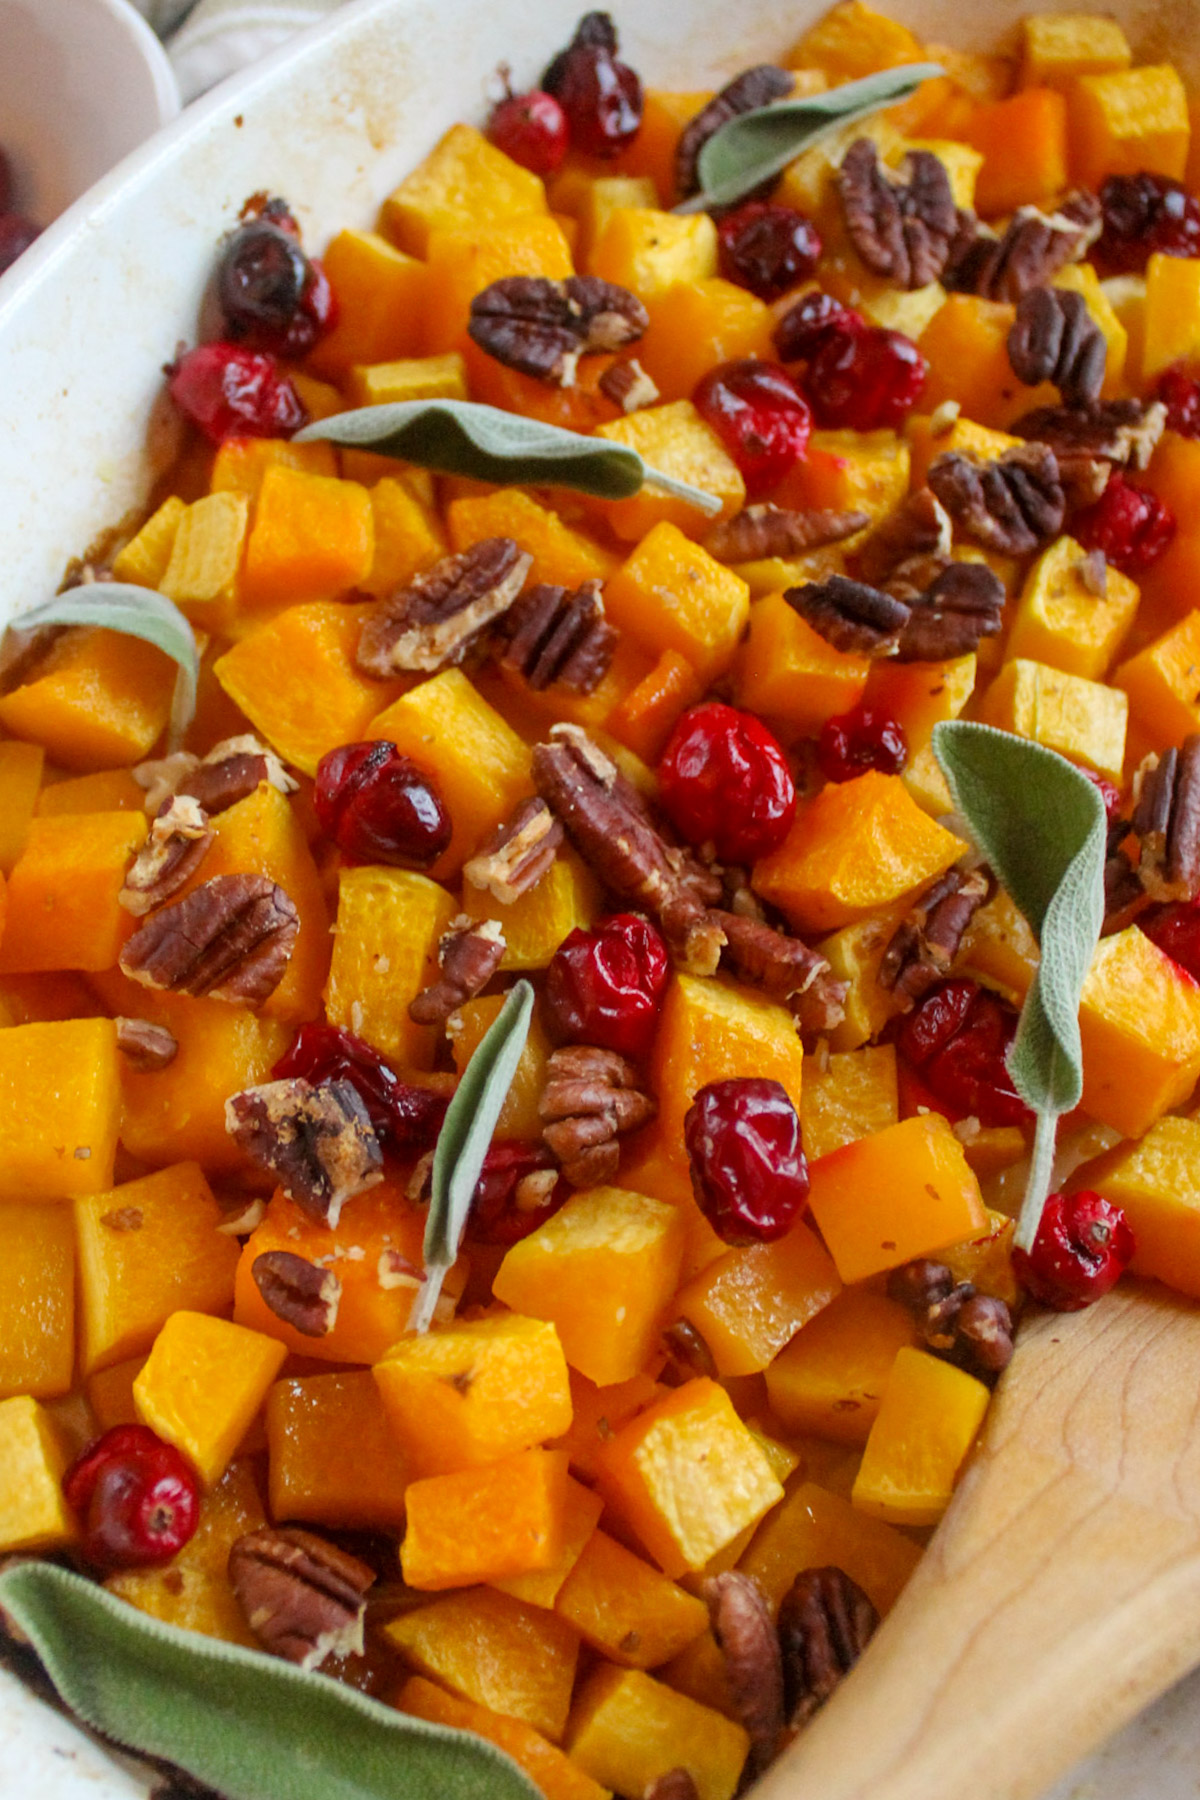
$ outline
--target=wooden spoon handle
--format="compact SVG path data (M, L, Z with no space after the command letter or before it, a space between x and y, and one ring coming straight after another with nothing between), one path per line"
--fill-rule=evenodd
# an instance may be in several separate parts
M1200 1309L1157 1289L1129 1287L1081 1314L1040 1316L1024 1327L980 1446L949 1511L908 1587L851 1677L755 1790L755 1800L937 1800L955 1793L981 1800L1029 1800L1200 1660Z

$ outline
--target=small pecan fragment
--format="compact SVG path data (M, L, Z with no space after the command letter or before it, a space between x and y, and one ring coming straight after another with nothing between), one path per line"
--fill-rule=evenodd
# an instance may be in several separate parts
M784 1672L781 1645L766 1595L752 1576L733 1569L704 1581L703 1596L708 1606L712 1633L721 1651L734 1709L751 1742L746 1774L760 1775L776 1754L785 1722Z
M845 653L875 658L895 655L902 630L908 622L910 608L903 602L864 583L835 574L822 581L788 589L783 597L808 625L836 649Z
M1132 829L1140 841L1139 879L1146 892L1155 900L1180 902L1200 899L1200 735L1188 735L1180 748L1172 747L1159 756L1148 758L1135 775Z
M769 64L761 64L743 71L721 89L686 125L680 137L675 157L675 183L678 200L688 199L700 186L698 168L700 153L709 139L735 116L764 107L791 94L796 82L791 71Z
M656 1102L641 1089L637 1068L614 1052L589 1046L569 1046L554 1052L548 1060L546 1084L540 1103L544 1142L561 1163L564 1176L575 1188L601 1185L615 1178L619 1159L618 1137L641 1127L656 1116Z
M806 945L763 921L740 913L711 909L706 916L721 927L728 962L740 977L762 989L771 998L787 1004L796 1015L802 1032L817 1033L833 1030L842 1020L848 984L835 979L827 959Z
M661 396L657 385L635 357L614 362L601 376L597 384L600 391L627 415L656 404Z
M1166 426L1166 409L1160 401L1150 403L1132 397L1102 401L1089 407L1060 406L1033 409L1009 427L1013 435L1043 444L1054 452L1063 474L1069 459L1087 458L1138 471L1145 470Z
M299 929L299 914L285 891L261 875L237 874L212 878L181 900L160 908L127 941L118 960L122 972L147 987L200 997L207 995L236 1004L259 1005L271 995L285 974Z
M184 886L201 864L213 840L206 813L194 799L175 796L166 802L152 824L147 838L129 866L118 899L120 904L136 917L143 917L167 900Z
M1008 450L997 460L987 462L968 452L946 452L935 459L928 472L928 482L959 532L984 548L1014 555L1024 555L1044 546L1061 532L1065 513L1065 498L1054 453L1042 443L1029 443Z
M914 565L924 566L931 558L940 567L949 559L952 547L952 528L949 516L930 488L924 486L910 494L900 506L876 525L856 550L853 565L860 580L873 587L891 592L890 582L899 575L904 581L905 590L892 596L906 601L913 584L907 575Z
M670 1770L652 1782L645 1788L642 1800L699 1800L699 1794L693 1778L686 1768L679 1766Z
M1107 342L1081 293L1042 286L1031 289L1019 301L1007 341L1009 361L1020 382L1031 387L1048 380L1058 386L1064 403L1071 406L1090 406L1098 401L1106 370Z
M202 760L188 752L177 752L167 757L143 762L131 770L136 781L147 790L145 808L152 817L158 814L164 802L174 794L190 795L212 818L251 794L264 780L285 795L295 792L299 784L288 774L278 756L250 733L219 742Z
M983 871L952 868L919 896L890 941L878 971L879 984L895 993L903 1002L906 1011L950 969L972 917L988 896L990 883Z
M1082 258L1101 230L1101 207L1095 195L1078 190L1067 197L1053 214L1045 214L1033 206L1020 207L1001 234L975 220L962 232L941 278L947 288L996 301L1014 303L1033 288L1047 284L1059 269Z
M368 675L384 679L405 671L430 673L461 662L478 636L510 607L521 590L533 559L510 539L499 537L482 540L459 554L448 556L373 607L359 638L357 666Z
M1007 1303L995 1297L979 1294L971 1282L957 1282L948 1266L924 1257L891 1271L887 1287L888 1296L911 1309L927 1345L937 1355L990 1384L995 1381L1011 1359L1014 1347L1012 1318Z
M839 1567L807 1568L798 1574L783 1600L778 1618L787 1725L794 1730L802 1726L827 1700L864 1651L880 1620L877 1611L860 1587Z
M179 1045L173 1033L166 1027L141 1018L119 1017L115 1020L117 1031L117 1047L136 1070L144 1073L158 1071L168 1066L178 1053Z
M306 1530L290 1527L264 1527L241 1536L233 1543L228 1556L228 1578L250 1629L268 1651L307 1669L317 1669L329 1656L364 1653L365 1595L376 1579L373 1569L326 1539Z
M510 819L497 829L478 852L464 866L464 879L474 887L487 890L502 904L509 904L536 886L552 865L564 837L563 828L542 799L533 797L522 801Z
M947 172L939 157L928 151L913 151L905 157L905 179L890 176L881 168L875 143L866 137L856 140L845 154L835 180L847 234L863 262L875 273L900 288L913 291L941 278L962 225Z
M859 511L840 512L831 510L789 511L768 502L747 507L716 527L706 540L705 547L711 556L728 564L774 558L792 558L806 551L843 541L869 524L869 514Z
M522 373L561 387L573 387L581 355L615 351L640 338L650 322L644 304L625 288L588 274L559 280L538 276L518 275L498 279L472 298L468 332L473 341L495 360Z
M575 693L591 694L609 669L619 635L605 618L600 582L588 579L573 593L560 586L538 584L526 590L513 604L503 626L507 642L500 660L502 666L522 675L530 688L539 692L555 683Z
M277 1250L261 1253L252 1263L251 1274L262 1299L272 1313L303 1336L317 1338L327 1336L335 1326L341 1295L341 1283L335 1273L291 1252Z
M910 617L901 633L897 649L898 660L906 662L930 662L950 660L974 652L982 638L1001 634L1006 593L999 576L984 563L951 562L937 574L924 593L912 596Z
M364 1102L349 1080L334 1080L316 1085L297 1077L256 1085L233 1095L225 1103L226 1130L242 1150L277 1180L285 1193L314 1221L336 1227L345 1201L382 1180L382 1150Z
M408 1007L409 1017L417 1024L440 1026L461 1006L481 992L496 971L506 949L502 927L494 920L476 921L463 914L454 919L439 945L440 978L418 993Z

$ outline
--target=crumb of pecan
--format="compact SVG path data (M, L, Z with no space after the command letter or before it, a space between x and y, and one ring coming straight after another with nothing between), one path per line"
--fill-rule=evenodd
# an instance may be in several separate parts
M776 558L789 559L806 551L843 541L864 528L869 522L869 515L861 511L836 511L825 509L787 510L770 503L759 503L748 507L717 526L705 541L705 549L716 559L730 564Z
M553 683L580 694L592 693L608 672L619 635L606 619L599 580L588 580L572 593L560 586L540 583L525 590L514 603L504 623L505 648L500 658L501 666L521 675L533 691L541 692Z
M367 1565L319 1535L299 1527L267 1527L240 1536L231 1547L228 1559L228 1578L250 1629L268 1651L308 1669L316 1669L331 1655L364 1654L365 1595L377 1577Z
M386 679L400 672L432 672L460 663L481 633L508 610L521 590L533 559L508 537L484 539L459 554L448 556L376 604L363 627L357 651L358 668L368 675Z
M851 144L834 178L847 234L863 262L873 272L902 289L915 290L940 279L962 229L962 216L956 204L947 172L939 158L930 151L912 151L905 157L905 179L889 174L880 166L876 144L865 136Z
M926 991L949 972L970 921L989 895L990 883L983 870L968 871L955 867L932 884L914 903L891 938L878 971L878 984L892 991L902 1001L905 1011L910 1010Z
M468 334L483 351L497 361L524 374L564 388L574 386L580 356L618 350L642 337L650 321L644 304L627 289L589 274L558 280L540 276L518 275L498 279L472 298Z
M825 1703L859 1658L878 1625L878 1612L861 1588L839 1567L808 1568L797 1575L781 1604L777 1625L782 1658L786 1717L789 1728L799 1728Z
M679 138L675 159L675 182L677 199L688 199L699 187L698 163L701 151L709 139L735 116L770 104L791 94L796 83L791 71L770 64L761 64L742 71L719 91L685 126Z
M460 1006L481 992L498 968L505 951L505 940L502 926L495 920L476 921L465 915L459 915L451 923L439 946L440 978L417 994L408 1007L409 1016L416 1024L441 1026Z
M747 1774L760 1775L776 1755L785 1722L784 1676L781 1646L767 1597L753 1576L732 1569L705 1580L702 1592L709 1609L711 1630L721 1652L735 1713L751 1740Z
M614 1052L589 1046L570 1046L554 1052L548 1060L546 1082L540 1103L544 1141L562 1165L562 1173L574 1187L590 1187L609 1182L616 1176L619 1158L618 1137L649 1123L657 1114L656 1102L641 1089L641 1077L634 1066Z
M636 358L627 358L613 363L599 378L598 385L600 392L627 415L656 404L661 397L659 388Z
M336 1323L341 1297L341 1281L331 1269L323 1268L292 1252L273 1250L258 1255L251 1266L251 1276L263 1301L272 1313L303 1336L316 1338L328 1335Z
M277 1180L285 1193L314 1221L336 1228L345 1201L382 1181L383 1153L364 1102L350 1080L334 1080L315 1085L299 1077L272 1081L242 1090L226 1100L225 1127L241 1149Z
M501 904L510 904L537 885L552 865L564 838L563 828L542 799L533 796L521 802L512 816L494 832L481 848L464 866L463 874L466 881L476 888L489 891Z
M206 813L195 799L176 795L167 800L151 825L148 836L128 867L118 898L120 905L137 917L144 917L180 890L200 866L214 838Z
M200 997L207 995L236 1004L259 1005L271 995L285 974L299 929L299 912L284 890L262 876L241 874L213 877L181 900L159 908L125 943L118 962L123 973L148 987Z
M118 1017L114 1020L117 1028L117 1046L133 1068L142 1073L153 1072L167 1067L178 1053L179 1045L173 1033L166 1027L141 1018Z
M968 452L947 452L935 458L928 471L927 482L949 514L957 530L981 547L1013 555L1025 555L1046 545L1061 532L1065 514L1065 498L1054 453L1042 443L1028 443L1004 452L1002 456L990 462Z

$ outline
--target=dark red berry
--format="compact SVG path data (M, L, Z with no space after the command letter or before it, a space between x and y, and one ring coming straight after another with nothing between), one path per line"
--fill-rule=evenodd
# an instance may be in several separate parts
M40 228L31 220L20 214L0 211L0 274L13 265L21 254L28 249L40 234Z
M103 1570L160 1564L170 1559L192 1538L199 1520L199 1485L195 1474L183 1456L144 1425L128 1424L115 1427L94 1442L70 1465L63 1478L64 1496L83 1524L83 1551L87 1560Z
M694 404L706 422L717 434L744 477L748 499L755 500L777 485L806 452L812 425L811 411L788 372L777 364L746 358L717 365L702 378L693 395Z
M848 314L846 320L833 324L812 356L800 382L819 428L865 431L899 427L924 390L928 366L916 344L902 333L864 324Z
M1111 175L1100 188L1103 226L1092 253L1106 274L1140 273L1153 253L1190 258L1200 257L1200 203L1177 181L1162 175L1143 172L1132 175Z
M547 178L557 172L565 158L569 141L568 122L562 107L554 96L539 89L518 95L509 94L495 106L488 122L487 135L490 141L512 160L542 178Z
M810 1179L802 1146L800 1119L782 1084L770 1079L742 1078L712 1082L698 1091L684 1119L684 1134L693 1188L698 1204L719 1237L731 1244L769 1242L784 1236L806 1208Z
M1158 384L1157 397L1166 407L1166 423L1168 428L1183 436L1191 438L1200 437L1200 381L1179 367L1173 367L1164 372Z
M1132 1260L1136 1249L1134 1234L1122 1209L1092 1190L1084 1190L1071 1195L1056 1192L1047 1198L1031 1251L1014 1248L1012 1258L1015 1275L1030 1294L1042 1304L1059 1312L1081 1311L1108 1292Z
M554 58L542 77L541 88L557 100L567 119L573 149L602 159L616 156L636 136L641 124L643 108L643 87L635 71L619 59L617 34L610 15L594 11L582 17L571 44Z
M1115 470L1098 502L1075 514L1070 527L1072 536L1087 550L1102 550L1108 562L1125 574L1135 576L1144 573L1163 555L1175 536L1176 524L1174 513L1157 495L1132 483L1120 472Z
M189 420L218 445L231 436L290 437L308 421L308 414L288 376L284 375L271 355L222 341L202 345L182 355L168 371L171 398Z
M427 1088L403 1082L370 1045L346 1030L326 1023L303 1024L289 1049L271 1071L275 1079L301 1078L315 1084L348 1079L363 1101L384 1151L401 1158L421 1155L434 1147L448 1106L446 1097Z
M686 711L675 726L657 769L662 805L679 832L692 844L712 844L719 860L746 864L770 853L784 841L793 822L796 800L795 785L781 745L757 716L714 700Z
M774 331L774 345L781 359L786 362L811 359L840 329L867 328L862 316L823 291L814 290L805 295L781 318Z
M557 1040L597 1046L637 1059L650 1051L669 976L668 948L656 927L640 915L618 914L601 921L594 929L575 929L559 945L547 969L543 1005L548 1028Z
M226 240L217 265L216 286L227 338L253 349L290 357L303 357L336 320L336 302L322 266L305 255L290 215L281 201L283 215L264 213L239 225Z
M1112 781L1080 762L1072 765L1093 784L1100 794L1105 808L1106 817L1110 825L1120 813L1122 802L1121 791Z
M383 863L415 869L429 868L449 845L453 831L450 818L432 780L388 740L346 744L326 754L318 765L313 800L321 827L347 858L359 863Z
M822 254L822 241L812 222L795 207L750 200L725 216L718 229L719 271L725 279L743 287L764 300L773 301L811 275Z
M950 1118L976 1117L984 1126L1020 1126L1028 1123L1032 1115L1015 1091L1005 1060L1016 1031L1017 1015L1004 1002L972 981L960 978L936 984L906 1018L898 1033L898 1048L919 1072L926 1087Z
M1142 931L1193 980L1200 982L1200 902L1183 902L1154 907L1141 914L1136 921Z
M544 1145L501 1141L489 1146L471 1205L469 1233L481 1242L506 1246L520 1241L552 1216L570 1195L571 1189L562 1178L546 1183L544 1179L556 1166L555 1159Z
M908 762L908 746L903 727L890 715L877 708L860 705L847 713L830 717L821 728L817 744L817 765L826 780L841 783L873 770L883 774L898 774Z

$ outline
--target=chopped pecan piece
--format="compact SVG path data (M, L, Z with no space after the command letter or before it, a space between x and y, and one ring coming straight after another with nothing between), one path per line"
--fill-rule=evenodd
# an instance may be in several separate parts
M463 876L474 887L488 890L502 904L509 904L536 886L552 865L564 835L563 828L542 799L535 797L522 801L510 819L497 829L478 852L464 865Z
M1019 301L1007 341L1009 361L1020 382L1031 387L1048 380L1058 386L1064 402L1071 406L1090 406L1098 401L1106 370L1107 342L1081 293L1042 286L1031 289Z
M923 1257L892 1271L887 1284L888 1296L913 1310L926 1343L933 1352L986 1382L994 1382L1010 1361L1014 1350L1012 1318L1006 1303L997 1298L979 1294L971 1282L956 1282L950 1267Z
M699 1793L692 1776L686 1768L679 1766L670 1770L649 1784L644 1791L642 1800L699 1800Z
M178 1041L169 1029L142 1018L118 1017L115 1021L117 1029L117 1047L138 1072L153 1072L167 1067L178 1054Z
M809 626L841 652L870 657L894 656L910 612L908 605L875 588L835 574L824 581L787 589L784 598Z
M1095 195L1078 190L1066 198L1056 212L1046 215L1032 205L1020 208L1000 235L977 221L963 231L941 277L946 287L996 301L1015 303L1030 289L1047 284L1059 269L1082 258L1101 230L1101 208Z
M656 404L661 396L656 384L635 357L614 362L600 377L597 385L600 391L626 415Z
M560 280L537 276L517 275L497 280L472 298L468 332L473 341L493 359L524 374L565 388L574 385L578 361L582 355L615 351L640 338L650 321L643 303L625 288L588 274Z
M836 1567L806 1569L798 1574L783 1600L777 1621L782 1659L786 1717L789 1728L798 1729L825 1703L859 1658L878 1625L879 1616L871 1601L845 1572Z
M1166 409L1160 401L1149 403L1132 397L1104 401L1088 407L1059 406L1033 409L1009 427L1013 435L1044 444L1055 453L1062 473L1068 460L1086 458L1137 471L1145 470L1165 428Z
M847 539L869 524L869 515L860 511L839 512L830 510L788 511L768 502L747 507L716 527L706 541L705 547L711 556L728 564L774 558L788 558Z
M277 1180L285 1193L314 1221L336 1228L344 1202L382 1180L383 1154L365 1103L349 1080L333 1080L316 1085L298 1077L261 1084L232 1095L225 1104L225 1127L239 1147Z
M734 1709L751 1742L746 1774L752 1777L762 1773L776 1754L785 1722L784 1672L781 1644L766 1595L752 1576L733 1569L704 1581L703 1594L709 1609L711 1629L721 1652Z
M120 904L134 916L143 917L161 905L184 886L201 864L213 840L206 813L194 799L175 796L166 802L151 826L149 835L129 866L118 899Z
M528 589L514 602L505 621L506 646L500 659L502 666L522 675L532 690L541 691L555 683L581 695L593 692L609 669L619 633L605 619L600 581L588 580L572 593L560 586L538 584Z
M996 461L984 461L969 452L945 452L934 460L928 472L928 483L962 534L983 547L1006 554L1023 555L1043 547L1061 532L1065 513L1065 498L1054 453L1041 443L1030 443L1008 450Z
M441 1026L461 1006L481 992L496 971L506 949L502 927L494 920L475 921L465 914L454 919L439 945L440 978L419 993L408 1006L409 1017L417 1024Z
M364 1653L365 1595L376 1579L372 1569L331 1542L307 1530L289 1527L264 1527L241 1536L233 1543L228 1556L228 1577L250 1629L269 1652L309 1669L316 1669L330 1656Z
M656 1103L641 1088L638 1070L615 1052L587 1046L569 1046L554 1052L548 1060L546 1085L540 1103L544 1142L561 1163L564 1176L575 1188L601 1185L614 1179L619 1161L618 1137L651 1121L657 1112Z
M294 1253L276 1250L258 1254L251 1267L251 1274L262 1300L273 1314L304 1336L316 1338L328 1335L335 1326L341 1295L341 1281L331 1269L323 1268Z
M680 137L675 158L675 183L678 200L688 199L700 186L698 168L700 153L709 139L735 116L764 107L791 94L796 82L791 71L769 64L761 64L743 71L721 89L686 125Z
M789 936L765 922L736 912L710 910L707 917L721 927L729 963L743 979L762 988L770 998L789 1004L805 1033L833 1030L843 1019L847 984L834 978L827 960L798 939Z
M477 637L512 605L523 585L533 559L508 538L488 538L442 561L373 607L360 636L357 654L358 667L368 675L386 679L402 671L432 672L461 662Z
M953 868L927 888L907 914L890 941L878 971L879 984L893 991L902 1001L907 1012L932 985L948 973L973 915L988 896L990 884L983 871Z
M881 168L875 143L865 136L852 144L843 159L835 179L847 235L867 268L900 288L913 291L940 279L962 227L947 171L937 156L928 151L912 151L905 157L905 179L892 178Z
M853 565L860 580L873 587L890 591L888 584L895 575L904 576L914 563L923 564L932 558L941 566L949 559L952 547L952 528L949 516L930 488L924 486L910 494L900 506L875 526L856 551ZM892 596L906 601L909 597L907 591ZM914 585L906 579L906 589Z
M1171 747L1160 756L1148 758L1135 775L1132 829L1140 842L1139 879L1146 892L1157 901L1193 901L1200 897L1200 734L1187 736L1181 748Z
M164 802L174 794L188 795L197 801L210 817L216 816L250 794L264 781L286 795L296 791L298 783L288 774L278 756L250 733L219 742L202 760L187 752L177 752L167 757L143 762L131 770L136 781L147 790L145 808L153 817L159 813Z
M925 593L912 596L910 618L901 632L897 653L900 661L915 662L945 661L974 652L982 638L999 635L1002 630L1006 591L998 575L984 563L951 562L937 574Z
M118 962L123 973L147 987L200 997L207 995L236 1004L259 1005L274 991L285 974L299 929L297 908L282 888L260 875L237 874L212 878L179 901L162 907L127 940Z

